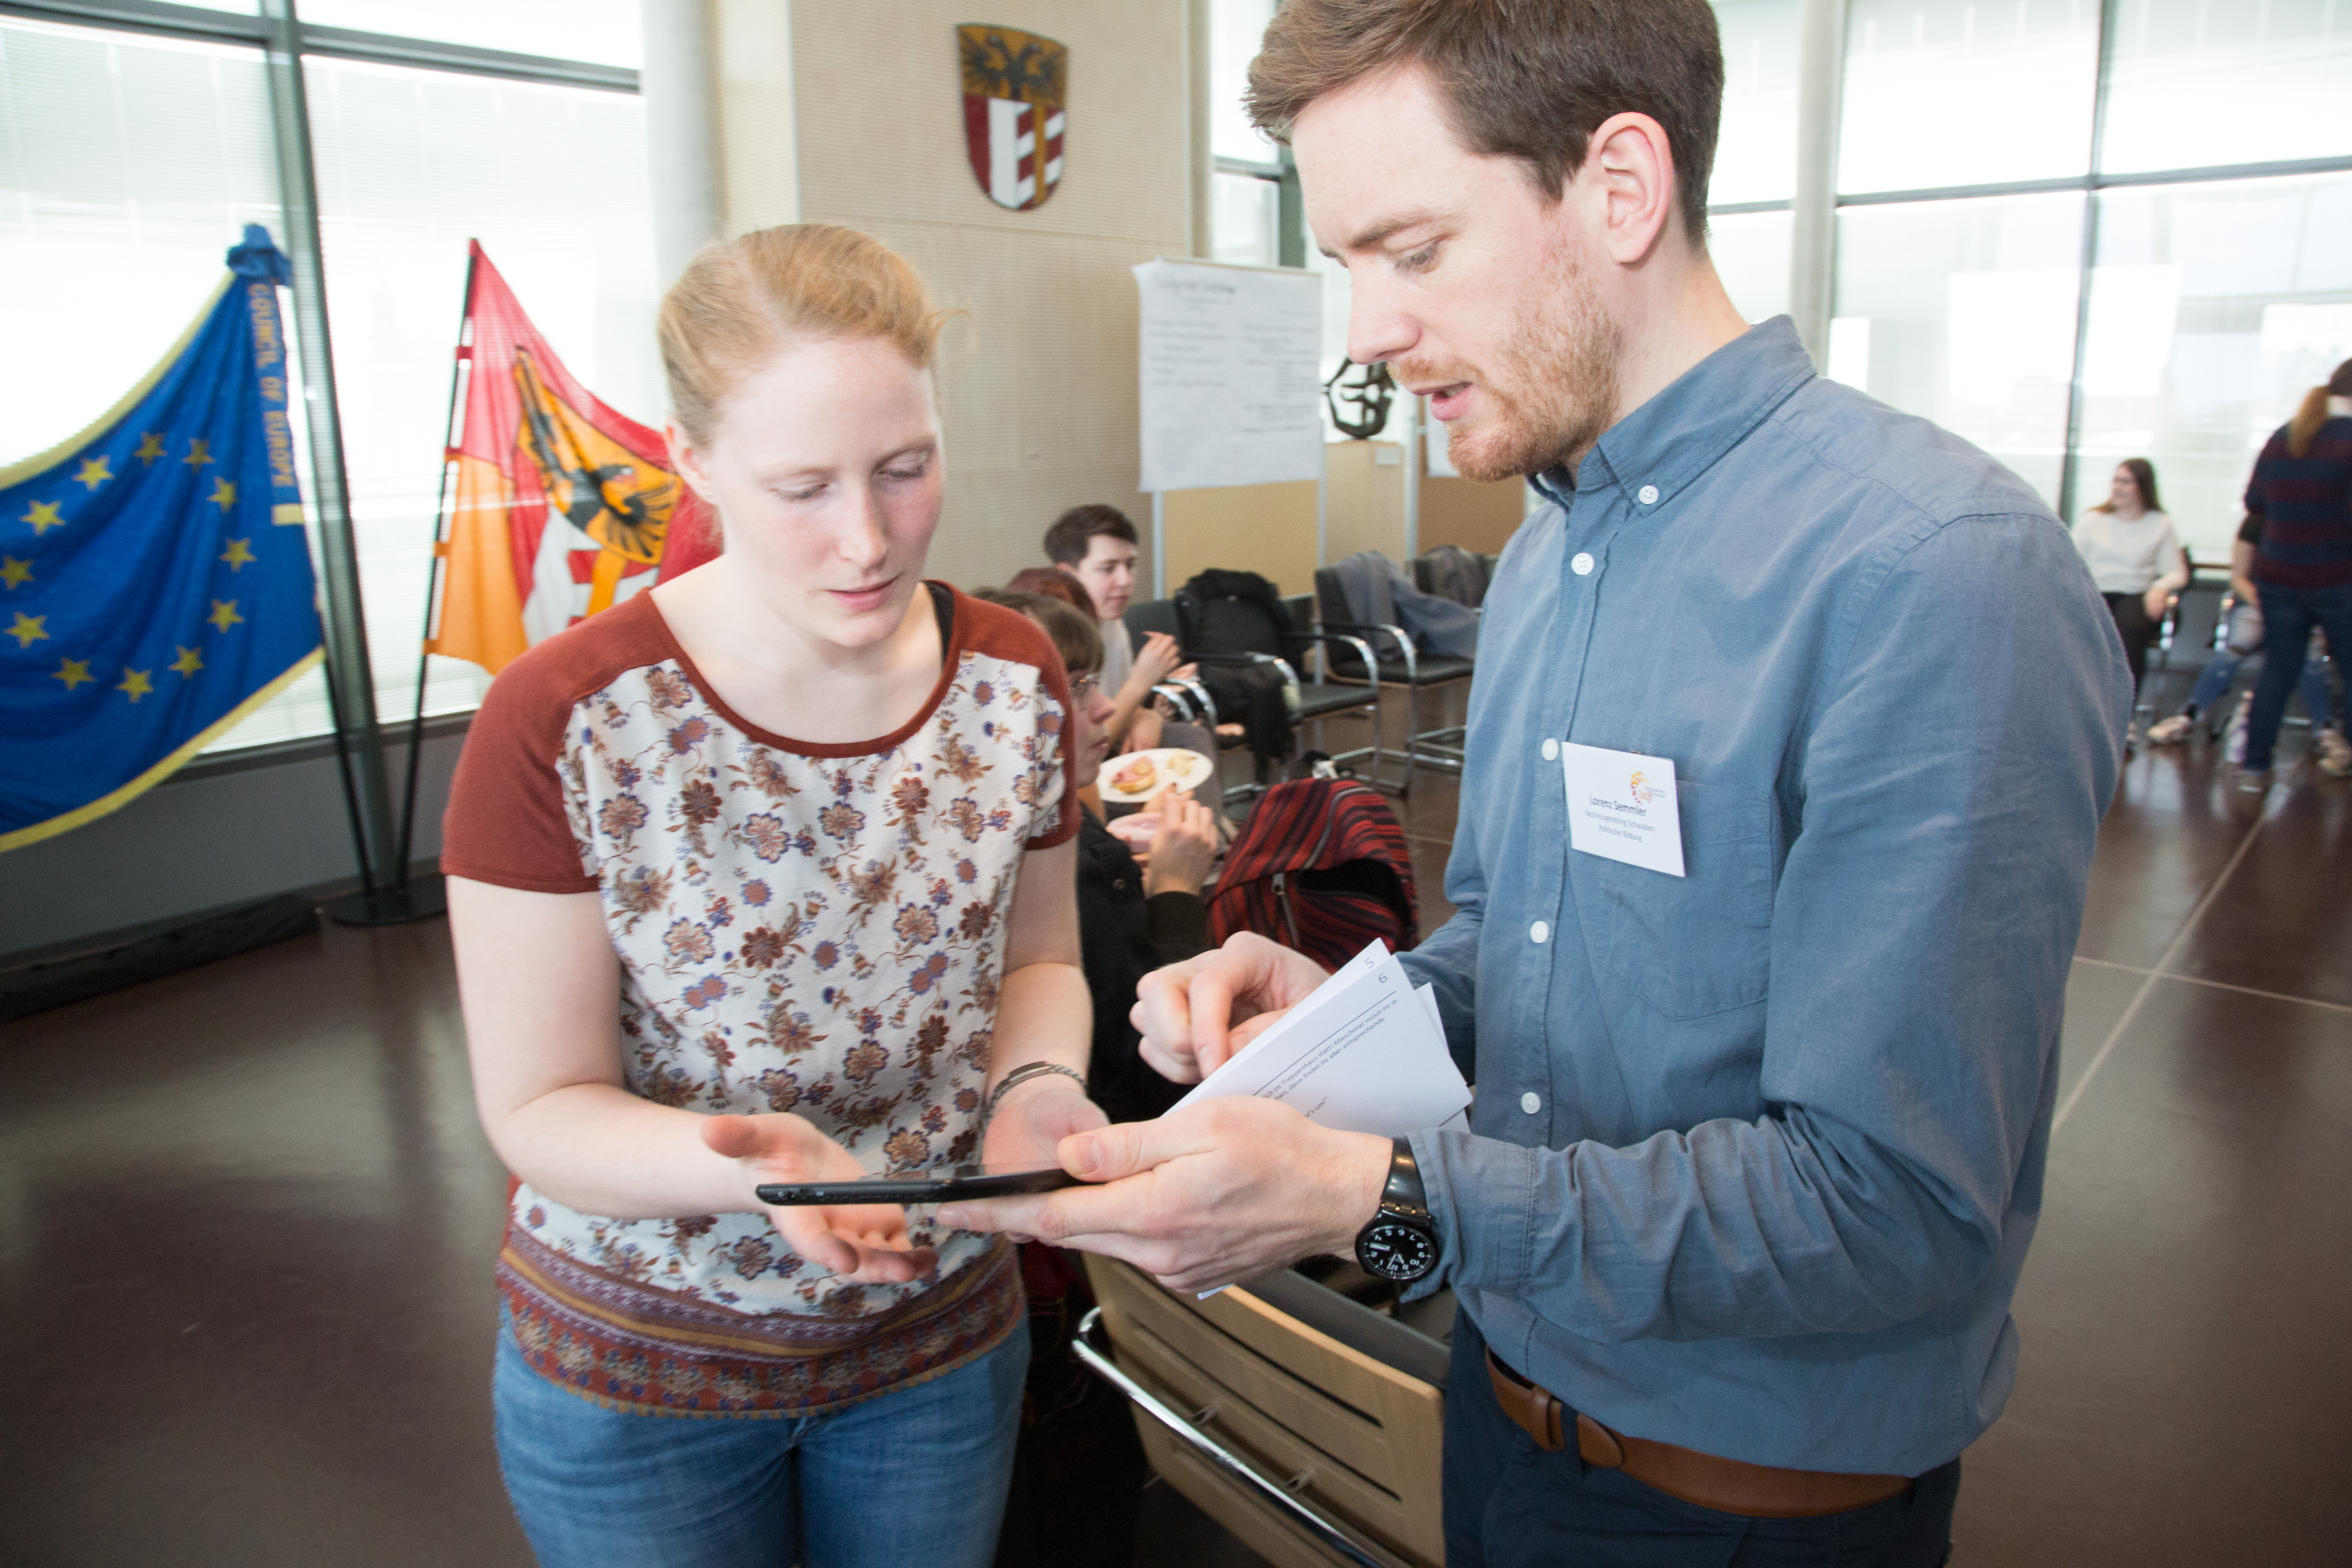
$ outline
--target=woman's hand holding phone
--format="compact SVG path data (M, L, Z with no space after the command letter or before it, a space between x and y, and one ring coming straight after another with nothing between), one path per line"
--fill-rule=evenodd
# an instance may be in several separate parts
M896 1204L797 1207L760 1205L789 1247L809 1261L857 1283L901 1283L933 1274L937 1266L936 1248L913 1245L904 1208ZM703 1142L715 1152L735 1161L743 1174L747 1192L759 1184L857 1180L867 1174L856 1158L801 1117L788 1113L709 1117L701 1129Z
M1109 1124L1108 1115L1070 1079L1057 1073L1042 1075L1014 1087L997 1105L988 1125L982 1146L982 1163L992 1169L1035 1170L1061 1166L1058 1146L1065 1137ZM1013 1236L1016 1243L1034 1239L1025 1236Z

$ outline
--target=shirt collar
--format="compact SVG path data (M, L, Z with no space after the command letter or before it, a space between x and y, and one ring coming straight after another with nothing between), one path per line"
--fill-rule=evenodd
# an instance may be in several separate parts
M1778 405L1816 374L1789 317L1783 315L1757 325L1711 353L1605 432L1572 477L1561 467L1529 477L1538 492L1564 507L1572 493L1591 494L1612 485L1623 485L1641 515L1665 504L1740 441Z

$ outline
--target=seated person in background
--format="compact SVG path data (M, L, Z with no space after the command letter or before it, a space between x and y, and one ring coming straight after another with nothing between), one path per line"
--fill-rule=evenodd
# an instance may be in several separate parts
M2153 467L2145 458L2129 458L2114 471L2109 500L2088 510L2073 531L2075 548L2092 573L2121 637L2136 689L2144 674L2147 648L2154 642L2168 607L2168 597L2189 582L2189 566L2170 520L2160 509Z
M1171 719L1156 707L1146 707L1129 728L1123 749L1130 752L1165 746L1192 751L1213 761L1219 755L1218 735L1202 726ZM1006 603L1006 595L1040 595L1069 604L1098 626L1092 599L1079 580L1059 568L1031 567L1015 574L1002 590L981 590L976 596L994 602ZM1097 809L1101 803L1097 791L1089 789L1084 797ZM1189 677L1194 667L1185 666L1173 672L1176 677ZM1221 726L1219 732L1240 733L1240 725Z
M1142 650L1135 650L1123 618L1132 597L1139 537L1132 522L1114 507L1097 503L1072 508L1055 522L1044 537L1045 551L1055 567L1077 580L1091 599L1103 646L1101 682L1114 707L1108 731L1114 751L1145 750L1161 744L1159 716L1150 706L1151 689L1178 670L1181 658L1175 638L1161 633L1147 634Z
M2153 745L2182 742L2190 735L2200 716L2212 712L2228 693L2244 660L2263 647L2258 595L2249 573L2264 526L2263 515L2249 513L2233 542L2230 578L2234 600L2227 647L2212 655L2180 711L2152 725L2147 737ZM2320 769L2337 777L2352 772L2352 743L2347 741L2331 696L2326 669L2317 658L2307 656L2300 684L2313 725ZM2242 702L2230 723L2229 762L2237 763L2242 756L2245 708Z
M1168 1109L1186 1092L1139 1060L1138 1032L1129 1018L1139 978L1155 968L1195 956L1213 947L1202 889L1219 848L1218 815L1184 792L1165 791L1145 805L1141 815L1157 817L1157 831L1141 855L1108 829L1091 801L1109 745L1108 728L1114 708L1098 683L1103 646L1094 622L1055 595L985 592L981 595L1027 616L1045 628L1069 670L1075 718L1073 783L1090 805L1079 826L1078 886L1082 968L1094 999L1094 1052L1088 1079L1098 1101L1116 1121L1149 1120Z

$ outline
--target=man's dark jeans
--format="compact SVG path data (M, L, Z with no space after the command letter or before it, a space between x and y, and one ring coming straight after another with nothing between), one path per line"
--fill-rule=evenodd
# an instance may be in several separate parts
M2352 658L2352 584L2323 588L2290 588L2257 584L2263 620L2264 660L2250 711L2242 768L2252 773L2270 769L2275 741L2288 700L2303 672L2311 628L2315 625L2325 628L2330 654L2340 678L2347 676L2347 660ZM2314 728L2326 725L2328 714L2313 714Z
M1948 1559L1950 1525L1959 1481L1958 1459L1921 1477L1910 1494L1842 1514L1802 1519L1752 1519L1712 1510L1669 1497L1616 1471L1585 1465L1575 1452L1544 1453L1496 1403L1484 1359L1485 1342L1465 1311L1456 1317L1446 1399L1444 1449L1444 1528L1447 1568L1517 1568L1571 1563L1586 1568L1936 1568Z

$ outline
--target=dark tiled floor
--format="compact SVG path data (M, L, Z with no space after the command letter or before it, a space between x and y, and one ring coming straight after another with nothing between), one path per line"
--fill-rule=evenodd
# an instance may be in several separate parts
M488 1440L485 1383L494 1306L488 1281L504 1178L473 1123L444 929L438 924L366 933L340 929L7 1026L0 1117L0 1348L13 1372L0 1417L0 1561L14 1564L523 1564L529 1556L504 1508ZM2347 1559L2336 1517L2352 1467L2352 1229L2343 1214L2352 1174L2352 785L2294 775L2265 803L2236 794L2203 749L2136 761L2104 834L2069 1002L2047 1208L2015 1309L2024 1342L2019 1386L2006 1418L1969 1453L1958 1531L1961 1564L2332 1564ZM1148 1489L1138 1562L1213 1568L1255 1560L1171 1489ZM1398 809L1412 842L1426 931L1444 918L1442 872L1458 792L1428 774Z

